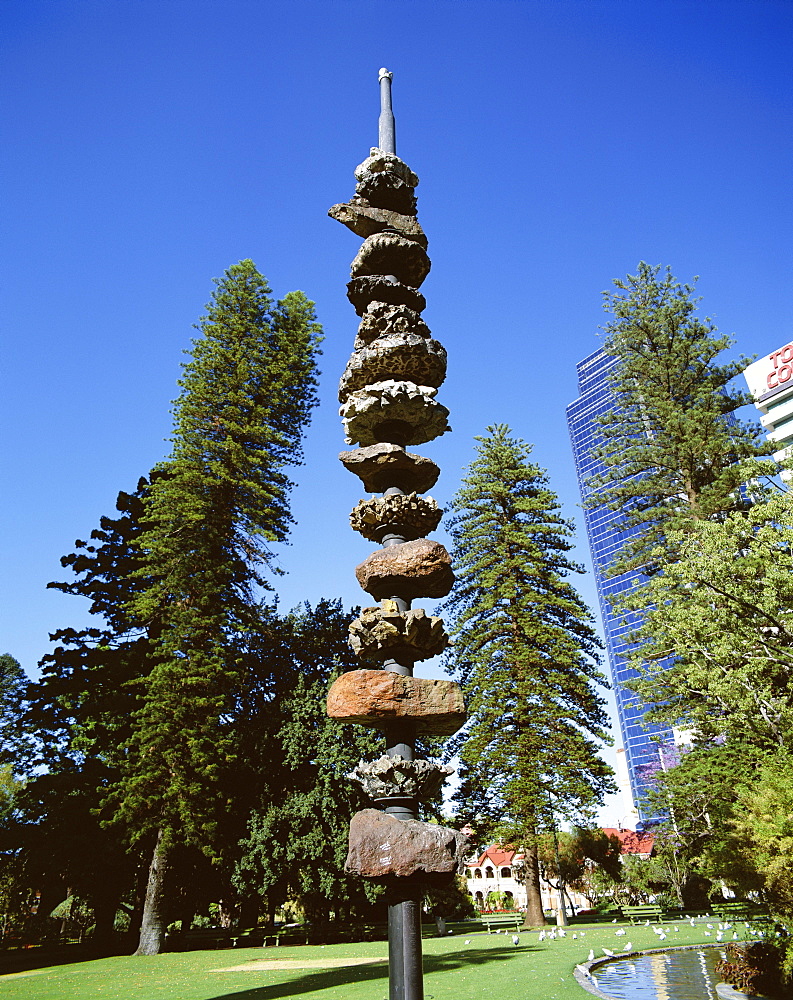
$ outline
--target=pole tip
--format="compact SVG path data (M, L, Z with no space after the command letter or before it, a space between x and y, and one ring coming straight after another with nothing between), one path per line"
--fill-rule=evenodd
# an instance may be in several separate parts
M381 82L385 79L392 80L393 74L389 70L385 68L381 68L379 71L378 81Z

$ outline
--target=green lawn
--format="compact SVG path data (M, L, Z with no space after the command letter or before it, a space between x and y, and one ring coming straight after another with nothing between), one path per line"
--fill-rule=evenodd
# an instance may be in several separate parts
M152 958L115 957L0 976L0 1000L255 1000L274 1000L305 995L313 1000L387 1000L387 943L371 943L227 950L166 954ZM513 946L511 934L459 936L424 940L425 1000L480 1000L489 996L503 1000L583 1000L588 996L571 976L576 963L586 961L590 947L601 958L603 946L618 952L630 941L634 950L658 947L660 942L650 928L623 926L627 934L617 937L613 923L569 928L565 939L538 942L538 932L522 932L519 946ZM714 943L714 936L707 936L704 920L692 928L686 921L665 925L679 928L678 932L670 931L665 945Z

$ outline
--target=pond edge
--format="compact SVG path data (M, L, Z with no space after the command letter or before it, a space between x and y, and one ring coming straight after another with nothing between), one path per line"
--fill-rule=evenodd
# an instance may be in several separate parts
M602 1000L617 1000L614 995L605 993L596 984L592 975L592 971L602 966L615 961L641 956L707 948L714 948L723 947L723 943L710 942L702 944L690 944L661 948L631 951L601 958L597 958L589 962L578 963L575 967L573 973L574 978L583 989ZM737 993L736 996L746 996Z

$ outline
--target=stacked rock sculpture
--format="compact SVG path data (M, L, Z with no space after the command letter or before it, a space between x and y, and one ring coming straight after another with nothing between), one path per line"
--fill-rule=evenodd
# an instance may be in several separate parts
M356 170L356 194L348 203L333 205L328 214L365 239L351 265L348 297L360 317L358 332L338 392L347 444L359 446L338 456L346 468L359 477L367 493L383 495L360 501L350 514L351 527L380 547L355 569L358 582L380 605L365 608L350 628L350 642L362 665L336 679L328 695L327 714L340 721L357 723L386 733L386 754L373 762L361 762L352 775L380 808L360 811L351 821L347 871L389 886L389 951L391 1000L421 1000L420 906L424 885L448 884L463 868L468 840L459 832L416 821L417 800L435 795L451 770L414 757L416 735L451 736L466 722L461 689L454 682L413 677L413 664L442 652L449 642L441 620L411 606L413 599L446 597L454 582L450 556L444 546L425 537L437 527L442 513L428 492L440 473L435 463L406 449L431 441L448 430L448 410L434 398L446 375L446 353L420 317L426 302L419 289L430 270L426 238L417 220L415 190L419 178L395 153L390 98L391 74L381 69L380 144Z

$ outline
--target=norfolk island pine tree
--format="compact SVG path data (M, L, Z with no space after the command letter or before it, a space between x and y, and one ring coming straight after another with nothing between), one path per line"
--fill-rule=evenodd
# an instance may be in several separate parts
M582 569L568 558L573 527L561 515L558 499L549 487L546 472L530 460L531 446L511 436L508 426L489 427L452 503L452 516L448 525L454 544L453 558L457 580L444 608L449 617L454 648L447 656L447 670L463 685L469 714L468 726L452 740L449 752L460 754L463 780L456 797L463 817L499 830L502 839L524 849L528 906L526 924L543 924L536 836L550 824L552 814L573 818L587 815L613 787L611 768L597 755L597 740L607 741L608 718L598 687L608 686L598 667L600 644L592 626L592 614L565 577Z
M168 873L175 846L195 846L212 858L222 829L228 784L234 782L237 749L230 717L233 695L243 668L245 635L256 626L258 588L268 588L273 544L286 540L291 519L288 500L291 484L284 469L301 462L301 436L316 400L316 358L321 331L310 302L298 291L273 304L268 285L250 259L230 267L217 284L180 383L182 392L175 402L173 448L165 475L154 480L146 500L147 529L139 540L142 564L138 574L146 584L131 602L131 611L148 630L152 661L125 749L126 765L118 781L108 790L107 805L134 839L149 844L151 860L138 954L155 954L162 948L167 918Z

